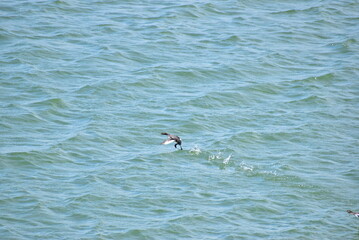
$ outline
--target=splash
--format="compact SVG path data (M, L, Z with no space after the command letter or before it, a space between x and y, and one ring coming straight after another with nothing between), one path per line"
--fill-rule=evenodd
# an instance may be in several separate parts
M242 170L252 172L254 168L253 166L248 165L242 161L240 164L240 167Z
M228 157L223 160L223 164L227 165L228 164L230 159L231 159L232 155L231 153Z
M222 154L220 151L216 154L213 154L209 155L208 160L211 160L209 161L217 159L222 159Z
M227 165L232 157L232 154L230 154L225 158L222 153L223 152L218 151L216 154L212 154L208 156L208 160L210 161L217 160L222 160L222 163L225 165Z
M194 153L195 155L199 155L201 153L201 149L196 145L191 149L190 148L190 153Z

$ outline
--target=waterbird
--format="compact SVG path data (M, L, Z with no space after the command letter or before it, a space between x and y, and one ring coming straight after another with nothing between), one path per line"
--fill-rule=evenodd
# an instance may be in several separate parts
M182 143L181 138L177 136L166 133L161 133L161 135L167 135L168 137L169 138L165 140L160 144L166 144L166 145L171 143L176 142L176 144L174 146L176 149L178 144L179 145L181 150L183 150L181 145Z
M350 210L347 210L348 213L354 215L354 216L359 218L359 212L354 212Z

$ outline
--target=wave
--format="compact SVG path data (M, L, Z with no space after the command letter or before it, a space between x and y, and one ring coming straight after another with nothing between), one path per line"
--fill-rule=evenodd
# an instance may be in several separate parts
M288 9L279 11L271 12L271 14L276 15L284 15L301 14L320 14L322 7L323 6L313 6L311 7L307 7L300 9ZM293 7L296 7L294 4Z

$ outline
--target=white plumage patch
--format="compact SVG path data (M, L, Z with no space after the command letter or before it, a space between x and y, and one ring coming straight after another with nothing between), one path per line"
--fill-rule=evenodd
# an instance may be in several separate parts
M164 141L160 144L165 144L165 145L175 142L175 140L169 139L168 139Z

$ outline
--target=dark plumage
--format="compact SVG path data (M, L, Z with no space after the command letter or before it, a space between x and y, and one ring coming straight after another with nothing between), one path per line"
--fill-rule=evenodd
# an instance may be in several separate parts
M347 210L348 213L354 215L354 216L359 218L359 212L354 212L350 210Z
M178 144L179 145L181 150L183 150L181 145L182 143L181 138L177 136L166 133L160 133L163 135L167 135L168 137L168 139L167 139L160 144L169 144L175 142L177 143L174 146L176 149Z

